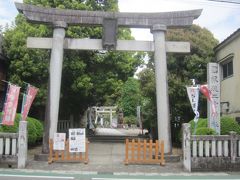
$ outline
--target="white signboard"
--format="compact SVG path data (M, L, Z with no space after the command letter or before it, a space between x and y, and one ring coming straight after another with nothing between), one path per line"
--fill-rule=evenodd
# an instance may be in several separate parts
M211 101L208 101L208 123L209 127L213 129L219 134L220 134L220 68L219 64L215 63L208 63L208 87L210 91L212 99Z
M69 129L69 152L85 152L85 142L86 144L85 138L86 140L85 128L79 128L77 129Z
M53 149L56 150L65 150L65 143L66 137L66 133L54 133L54 138Z

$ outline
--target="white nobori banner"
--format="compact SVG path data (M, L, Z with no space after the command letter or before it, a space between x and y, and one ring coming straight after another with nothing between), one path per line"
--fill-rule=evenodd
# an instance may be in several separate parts
M190 87L186 87L187 89L187 93L192 107L193 111L195 114L195 116L194 121L197 122L199 117L198 107L199 97L199 88L198 86L194 87L196 86L192 86Z

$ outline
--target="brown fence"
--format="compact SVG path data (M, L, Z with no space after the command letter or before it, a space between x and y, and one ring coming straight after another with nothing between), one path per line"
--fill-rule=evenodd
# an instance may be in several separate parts
M159 143L157 139L154 144L152 140L151 139L148 143L145 139L144 141L139 140L141 139L135 140L133 138L131 142L129 139L126 139L126 143L125 156L125 164L156 164L165 165L164 154L164 141L160 141L160 152L159 149ZM160 159L159 156L159 152L160 154Z
M88 149L89 151L88 145L89 143L87 139L86 140L86 151L84 153L80 152L75 152L73 153L69 152L69 143L68 139L65 143L65 150L53 150L53 141L51 138L49 141L49 155L48 162L49 164L53 162L84 162L86 165L89 161L88 154Z

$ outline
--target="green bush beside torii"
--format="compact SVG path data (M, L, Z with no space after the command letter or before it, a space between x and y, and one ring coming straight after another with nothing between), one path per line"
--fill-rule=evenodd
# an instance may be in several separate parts
M29 145L33 145L40 141L42 139L43 135L43 123L41 121L31 117L27 117L28 125L28 143ZM21 115L19 114L17 114L15 119L14 126L9 126L1 125L0 128L0 132L16 133L18 132L19 122L20 118L21 120ZM0 111L0 117L2 113Z

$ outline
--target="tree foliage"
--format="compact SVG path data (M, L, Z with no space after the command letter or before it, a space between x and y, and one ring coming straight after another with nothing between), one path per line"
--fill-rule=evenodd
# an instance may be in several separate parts
M62 78L61 97L61 104L60 108L67 113L78 113L84 110L87 106L94 105L102 105L104 104L111 105L115 103L120 93L121 85L126 81L129 76L133 76L135 71L141 62L135 53L119 52L115 52L111 51L102 53L98 51L82 51L64 50L64 58ZM28 23L23 15L19 14L15 20L16 26L7 30L4 34L4 51L10 60L9 80L22 86L24 81L37 86L40 90L34 105L41 107L45 105L47 94L47 88L49 72L48 71L50 55L50 50L27 49L26 44L26 37L52 37L53 31L51 27L45 25L33 24ZM24 3L45 7L65 9L86 10L118 11L117 0L109 0L102 3L98 3L94 0L57 0L53 1L45 0L24 0ZM66 38L102 38L102 27L96 27L68 26L66 33ZM118 38L123 39L132 39L130 29L118 29Z
M172 117L179 116L185 121L189 121L193 115L187 95L185 86L191 84L191 79L195 79L199 84L205 84L207 81L207 64L212 61L214 61L214 53L213 48L217 45L218 41L214 38L212 33L206 29L201 27L194 25L189 28L178 30L170 30L167 36L167 40L178 41L186 41L190 42L191 46L191 53L187 55L182 55L168 54L168 66L169 74L168 72L169 86L169 97ZM203 99L201 95L199 108L201 116L206 116L206 99Z
M171 119L173 121L175 117L179 116L182 120L186 122L193 118L193 114L187 95L185 86L191 84L190 79L196 79L198 83L202 84L206 83L206 77L207 63L213 60L214 55L213 48L218 44L217 40L213 37L212 33L207 30L196 25L192 25L191 27L184 29L180 29L168 30L166 37L167 40L176 41L186 41L190 42L191 46L191 53L182 55L180 54L171 53L167 54L168 78L169 95ZM156 103L155 87L154 66L153 55L149 54L151 58L147 66L139 75L141 83L141 88L143 91L143 95L147 99L145 104L146 106L144 110L145 116L145 120L149 123L146 123L150 126L156 126L156 108L154 108ZM201 116L206 116L206 105L205 101L201 97L199 106L200 108ZM152 109L148 107L152 107Z
M124 116L136 116L136 109L141 103L141 98L140 85L138 80L131 77L124 83L124 84L122 88L121 97L120 95L119 103L119 107L121 107L124 113Z

